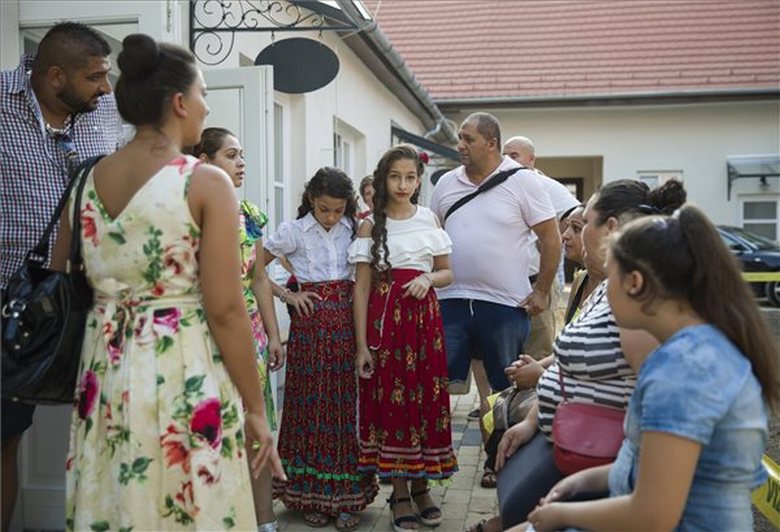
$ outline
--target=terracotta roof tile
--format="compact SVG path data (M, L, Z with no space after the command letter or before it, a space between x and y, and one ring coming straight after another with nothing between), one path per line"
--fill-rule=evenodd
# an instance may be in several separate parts
M603 94L621 94L653 92L780 89L780 0L587 0L363 0L382 29L407 64L436 100Z

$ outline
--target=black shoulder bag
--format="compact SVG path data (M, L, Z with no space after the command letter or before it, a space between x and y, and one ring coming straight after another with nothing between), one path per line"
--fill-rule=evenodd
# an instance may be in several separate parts
M76 168L43 235L34 249L28 253L23 264L10 279L3 293L2 322L2 397L9 399L38 404L73 403L87 315L92 304L93 295L85 276L81 254L81 227L80 212L81 198L88 173L102 156L87 159ZM50 239L75 184L78 188L73 209L72 236L66 272L55 271L45 267L49 251Z
M508 179L508 178L519 170L525 169L525 167L520 167L500 172L479 186L476 191L470 193L456 201L445 214L443 222L458 209L479 195L499 185Z

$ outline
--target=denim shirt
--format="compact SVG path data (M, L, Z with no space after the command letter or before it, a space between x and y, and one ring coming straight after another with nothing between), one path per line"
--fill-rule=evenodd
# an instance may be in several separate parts
M759 383L753 373L750 363L722 332L709 324L684 328L675 334L649 356L640 370L635 391L630 402L625 423L625 439L609 475L609 486L612 497L632 493L638 477L639 451L642 432L653 431L668 433L700 443L702 447L687 501L677 530L752 530L751 491L766 481L767 474L761 463L768 437L767 412Z

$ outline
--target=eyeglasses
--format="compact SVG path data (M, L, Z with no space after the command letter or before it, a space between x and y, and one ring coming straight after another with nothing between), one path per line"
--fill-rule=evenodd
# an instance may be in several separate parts
M72 138L66 133L55 135L55 139L58 145L63 151L67 159L70 160L77 156L77 152L75 144Z

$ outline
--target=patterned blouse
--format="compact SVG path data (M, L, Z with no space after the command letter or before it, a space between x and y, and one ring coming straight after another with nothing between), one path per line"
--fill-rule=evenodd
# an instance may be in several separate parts
M242 270L242 282L244 289L244 296L249 309L257 308L257 302L251 287L254 277L257 260L256 243L263 234L262 229L268 222L268 217L255 204L243 199L239 204L240 210L240 225L239 229Z

